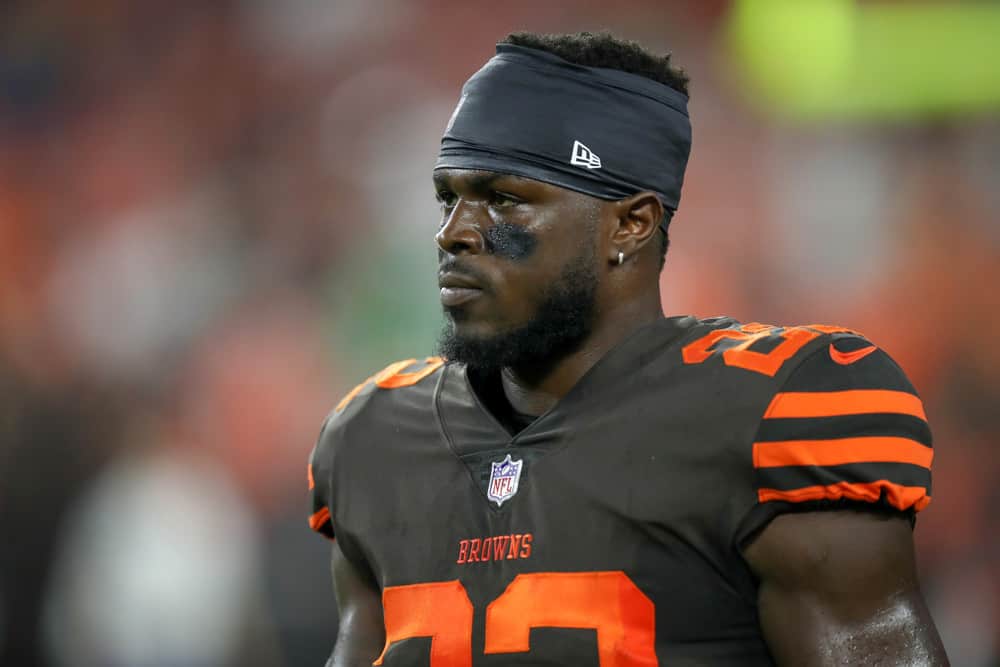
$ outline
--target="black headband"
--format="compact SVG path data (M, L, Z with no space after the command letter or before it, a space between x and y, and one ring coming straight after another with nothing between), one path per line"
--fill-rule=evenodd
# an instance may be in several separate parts
M450 168L481 169L531 178L607 200L618 200L644 190L655 192L668 210L677 208L691 144L691 129L687 111L687 96L666 85L636 74L611 69L580 66L544 51L507 44L497 44L497 54L466 82L459 102L444 133L435 169Z

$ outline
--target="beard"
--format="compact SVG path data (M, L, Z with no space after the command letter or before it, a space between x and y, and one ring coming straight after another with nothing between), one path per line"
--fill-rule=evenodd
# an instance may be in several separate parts
M482 375L495 373L506 367L517 369L530 369L534 373L544 373L559 361L577 350L592 333L596 299L597 276L594 267L594 252L592 248L570 263L558 278L543 291L534 315L528 323L490 336L463 336L456 331L454 315L449 314L438 342L438 353L450 362L464 363L471 369Z

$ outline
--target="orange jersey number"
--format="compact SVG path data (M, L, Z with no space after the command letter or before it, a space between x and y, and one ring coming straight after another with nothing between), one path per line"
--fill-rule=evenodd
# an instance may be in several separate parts
M518 575L502 594L487 607L484 654L524 653L530 650L530 629L537 627L579 628L596 630L600 667L655 667L658 663L655 651L655 618L653 604L622 571L572 573L535 573ZM430 667L471 667L473 609L463 584L456 580L447 582L388 587L382 592L386 632L386 646L374 665L382 665L387 650L393 642L413 637L431 637Z
M355 387L335 406L335 412L340 412L362 391L372 382L380 389L396 389L411 386L438 370L445 362L441 357L428 357L420 363L415 359L410 359L394 363L366 380ZM403 372L408 368L415 365L419 366L424 365L413 372Z
M473 619L473 608L464 586L457 579L453 581L388 587L383 592L383 602L386 642L382 653L373 665L382 665L386 651L393 642L414 637L431 637L430 666L471 667L472 662L471 645L471 634Z
M722 360L726 365L745 369L773 377L783 365L808 343L824 333L855 333L850 330L826 325L811 325L807 327L790 327L786 328L751 322L737 329L723 329L715 330L685 346L682 351L683 361L688 364L698 364L721 352ZM767 338L777 338L777 344L767 352L754 351L748 348ZM725 340L735 341L735 344L724 344Z

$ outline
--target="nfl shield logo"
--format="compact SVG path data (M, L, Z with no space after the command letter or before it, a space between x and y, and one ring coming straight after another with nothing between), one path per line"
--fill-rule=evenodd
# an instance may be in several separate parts
M513 461L509 453L505 459L499 462L491 463L491 473L487 493L487 499L496 502L499 507L507 500L514 496L517 491L523 464L523 460Z

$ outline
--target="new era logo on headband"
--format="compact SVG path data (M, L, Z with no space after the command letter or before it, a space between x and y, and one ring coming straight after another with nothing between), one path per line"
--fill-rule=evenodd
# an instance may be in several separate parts
M602 167L601 158L594 153L587 147L579 141L574 141L570 163L570 165L587 167L589 169L598 169Z

